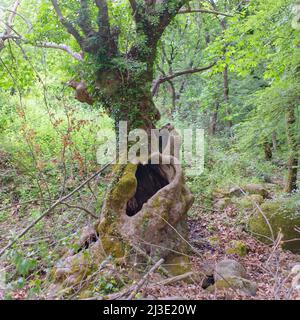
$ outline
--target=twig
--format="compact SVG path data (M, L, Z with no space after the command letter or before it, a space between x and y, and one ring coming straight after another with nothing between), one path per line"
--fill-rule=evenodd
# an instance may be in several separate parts
M193 272L189 272L176 276L166 279L155 284L156 285L167 285L180 281L185 280L185 279L190 277L195 273Z
M61 202L61 204L67 206L68 208L72 208L81 210L85 212L89 215L96 219L100 218L99 217L87 209L83 207L79 206L71 205L67 203L63 202Z
M220 15L228 17L235 17L232 14L221 12L213 10L201 9L193 9L189 10L181 10L177 13L182 14L199 13L204 13L216 15Z
M128 298L125 300L132 300L137 293L141 288L147 280L150 275L164 263L164 259L160 259L150 270L146 273L134 287Z

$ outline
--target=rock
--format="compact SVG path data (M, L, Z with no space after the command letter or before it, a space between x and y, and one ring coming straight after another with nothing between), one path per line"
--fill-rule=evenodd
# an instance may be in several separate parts
M267 198L269 197L269 193L265 188L264 186L257 184L249 184L245 186L244 185L243 189L245 192L251 195L259 195L263 197L263 198Z
M231 203L231 199L229 198L222 198L220 199L219 199L215 202L214 207L217 209L222 210Z
M299 233L294 228L300 226L300 199L299 195L296 197L291 197L284 199L269 201L262 204L261 209L271 225L275 238L277 237L279 232L282 232L284 241L299 239ZM260 211L256 208L256 213L252 215L249 221L249 231L260 240L268 244L272 244L272 241L267 238L271 238L271 231L264 217ZM283 243L283 248L291 251L295 253L300 253L300 240L296 240Z
M220 240L218 236L216 235L209 237L208 240L209 244L213 247L215 247L219 245L220 244Z
M233 277L246 278L247 278L247 276L246 269L238 262L234 260L229 259L223 260L216 264L216 265L214 273L214 279L216 283L218 280L222 280Z
M259 195L263 197L263 198L267 198L269 197L269 193L265 188L264 186L257 184L247 184L249 185L245 185L240 188L239 187L235 187L229 190L229 191L227 194L227 196L232 197L240 197L245 195L245 193L251 195Z
M227 259L217 263L215 268L214 275L214 285L210 286L207 290L210 292L214 292L214 290L223 290L232 288L233 290L240 291L244 294L252 296L256 294L257 290L257 286L254 282L247 279L247 275L246 270L240 263L234 260Z
M248 252L248 248L246 244L244 242L240 241L235 241L235 240L230 243L230 246L227 250L226 248L226 253L229 254L235 254L241 257L242 257L246 256Z
M239 206L245 209L251 209L256 207L256 205L260 205L264 202L264 198L260 195L251 195L240 198L236 202Z
M216 281L214 285L208 288L209 293L210 292L214 292L214 290L223 290L230 289L230 288L237 291L240 291L245 294L249 296L255 296L257 291L257 285L256 283L246 279L238 277L231 277L229 278L228 278Z
M295 265L292 269L291 274L294 275L300 274L300 265Z
M297 294L297 300L300 300L300 265L295 265L297 266L294 266L291 272L291 275L293 275L292 284L292 288Z

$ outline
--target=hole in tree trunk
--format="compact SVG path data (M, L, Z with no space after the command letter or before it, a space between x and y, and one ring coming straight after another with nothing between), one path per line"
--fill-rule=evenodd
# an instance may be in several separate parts
M137 185L137 189L135 194L133 198L128 201L126 210L126 214L131 217L137 214L142 208L145 203L161 189L170 183L169 182L160 166L161 165L155 165L151 164L143 165L139 164L136 173Z

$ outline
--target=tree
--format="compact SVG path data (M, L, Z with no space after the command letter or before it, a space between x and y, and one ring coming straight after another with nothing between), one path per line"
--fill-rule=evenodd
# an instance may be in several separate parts
M175 0L153 1L131 0L127 3L123 1L119 3L103 0L87 1L89 0L61 2L51 0L57 18L66 31L60 31L55 16L47 16L46 20L51 22L52 26L62 34L58 37L39 37L39 31L33 36L24 36L14 33L6 37L22 44L29 44L40 47L63 50L78 61L77 77L68 83L76 90L76 97L79 101L103 106L114 121L117 134L120 121L127 121L129 131L136 129L144 129L150 139L151 129L155 128L160 115L153 101L153 87L180 76L200 72L211 68L214 63L206 67L196 67L166 75L154 82L154 67L158 44L165 30L188 0ZM100 220L93 228L83 232L79 245L79 249L68 254L55 271L55 279L63 286L76 285L107 257L112 256L123 264L138 260L143 262L163 257L167 264L173 265L172 273L183 273L188 267L186 233L186 214L193 201L193 197L185 185L182 169L171 156L171 165L131 164L122 164L115 167L111 184L107 193ZM124 26L114 21L114 14L118 15L118 5L124 6L126 15L132 18L130 22L126 21L125 33L132 32L130 36L124 36ZM42 2L43 10L51 10L46 2ZM173 138L169 134L169 144ZM82 52L75 52L78 47ZM117 135L117 140L123 138ZM62 45L61 40L67 41ZM166 156L160 155L161 160Z

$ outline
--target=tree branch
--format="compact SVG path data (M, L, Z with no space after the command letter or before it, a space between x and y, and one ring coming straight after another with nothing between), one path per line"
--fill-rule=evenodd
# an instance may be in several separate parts
M201 9L191 9L189 10L181 10L177 13L182 14L199 13L204 13L216 15L220 15L228 17L233 17L233 15L228 13L225 13L213 10Z
M81 7L79 14L79 21L78 23L80 27L86 36L88 36L92 34L93 32L92 25L90 20L88 2L87 4L87 0L80 0L80 9Z
M133 46L130 51L129 56L145 61L151 66L152 66L155 59L155 55L158 42L166 28L177 14L180 9L191 0L162 0L159 4L155 5L155 1L151 1L137 2L134 0L129 0L131 7L133 11L133 16L135 20L136 24L136 30L138 34L145 37L145 42L146 46L150 49L146 55L145 50L137 45ZM153 19L159 21L153 25Z
M108 36L110 32L110 27L108 9L106 0L95 0L95 3L98 8L98 18L97 20L99 28L99 32L101 36Z
M0 37L0 52L4 47L4 41L8 39L10 36L12 31L14 20L17 14L17 10L20 5L22 0L16 0L14 4L12 8L12 9L8 10L11 12L7 20L7 22L5 22L6 28L3 33Z
M63 15L58 5L57 0L51 0L53 6L60 21L64 27L65 27L69 34L71 34L76 40L80 46L82 46L83 40L79 33L75 28Z
M33 45L37 47L48 48L56 49L61 50L66 52L70 55L75 59L79 61L83 61L83 54L72 51L72 49L68 46L64 44L58 44L51 42L38 42L34 44Z
M181 71L176 72L167 76L164 76L157 79L153 82L152 91L152 95L154 96L157 94L159 87L162 83L167 82L173 79L181 76L190 74L199 73L210 69L217 64L216 63L215 61L214 63L208 66L200 68L194 68L188 69Z

